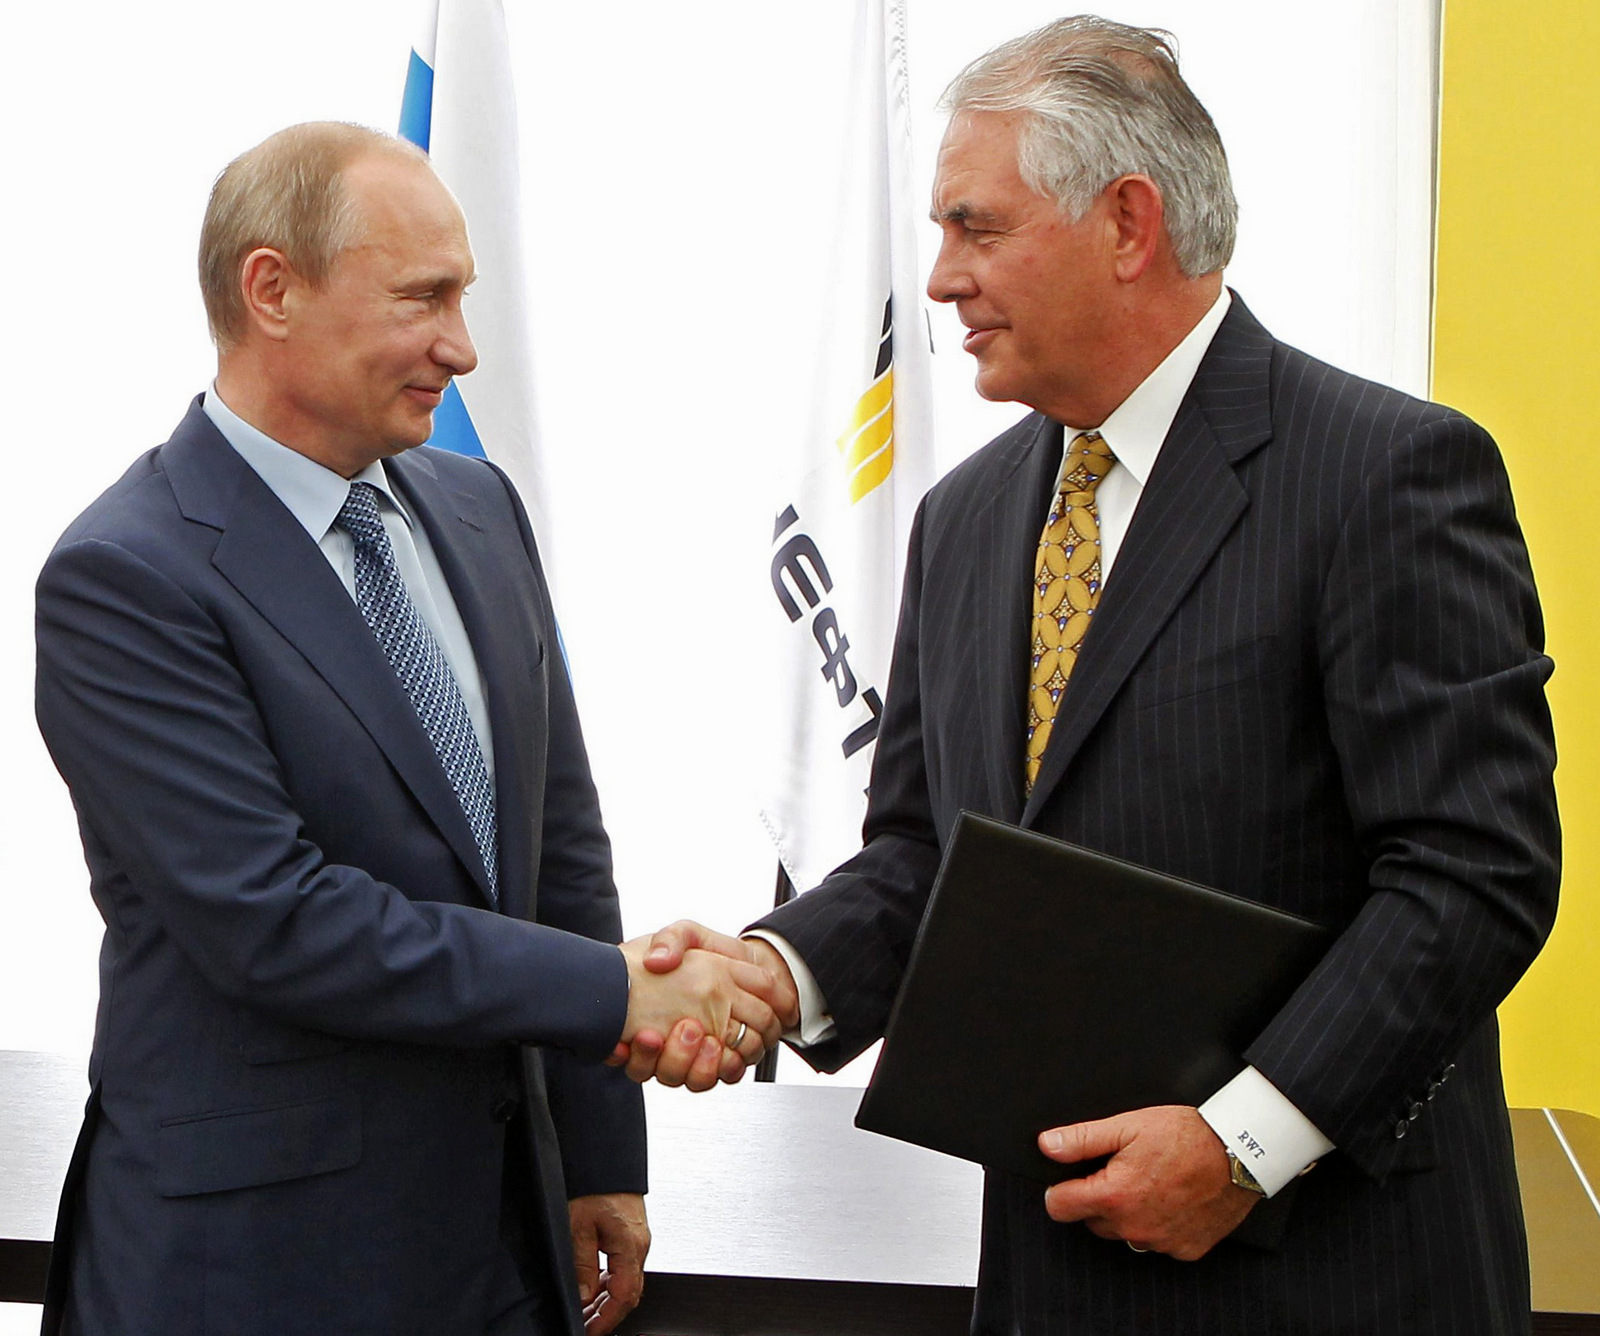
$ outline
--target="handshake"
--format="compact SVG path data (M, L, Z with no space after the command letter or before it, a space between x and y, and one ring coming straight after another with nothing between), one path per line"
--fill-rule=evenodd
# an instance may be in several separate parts
M629 1077L641 1083L653 1077L663 1084L705 1091L719 1082L736 1083L799 1019L798 993L791 971L778 952L764 940L732 938L684 920L652 935L627 941L619 947L627 963L630 991L622 1038L607 1063L626 1067Z

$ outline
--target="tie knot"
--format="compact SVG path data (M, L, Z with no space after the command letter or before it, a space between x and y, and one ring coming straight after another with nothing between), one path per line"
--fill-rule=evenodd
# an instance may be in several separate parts
M1107 475L1116 462L1108 444L1096 431L1077 434L1069 445L1065 458L1064 485L1071 491L1093 491L1101 480Z
M334 521L334 526L348 532L357 543L376 543L385 536L377 502L378 490L372 483L356 482L351 484L347 497Z

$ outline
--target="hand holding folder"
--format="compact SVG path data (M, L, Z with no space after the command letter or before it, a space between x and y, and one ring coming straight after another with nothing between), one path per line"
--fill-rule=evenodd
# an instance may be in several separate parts
M1196 1260L1224 1237L1235 1236L1245 1218L1264 1205L1260 1198L1232 1186L1228 1162L1215 1133L1192 1106L1167 1106L1136 1110L1099 1121L1073 1124L1041 1133L1040 1147L1066 1165L1105 1162L1096 1172L1058 1182L1044 1192L1047 1214L1063 1223L1080 1222L1100 1237L1127 1241L1139 1251L1159 1251L1181 1260ZM1257 1220L1242 1241L1271 1246L1281 1229L1280 1209L1267 1208L1265 1230Z
M1041 1131L1140 1113L1144 1136L1177 1140L1196 1124L1215 1140L1193 1109L1239 1072L1244 1049L1310 970L1329 943L1328 931L1302 918L965 812L952 835L888 1025L884 1049L856 1119L859 1126L1052 1185L1068 1175L1037 1143ZM983 1052L984 1080L964 1080L949 1055ZM1269 1241L1277 1209L1264 1213L1261 1241ZM1155 1115L1172 1107L1189 1116Z

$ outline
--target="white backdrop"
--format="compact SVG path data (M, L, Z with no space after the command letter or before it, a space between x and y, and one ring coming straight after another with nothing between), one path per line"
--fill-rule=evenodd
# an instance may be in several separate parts
M816 189L850 29L851 0L553 3L507 0L522 106L537 400L560 542L558 600L632 933L686 913L735 928L769 903L775 860L756 819L752 773L761 763L760 692L744 649L751 616L768 615L769 461L793 439L820 258L815 238L830 201ZM164 438L213 367L193 275L196 232L209 182L230 156L290 121L331 116L394 128L415 16L406 0L165 0L47 4L13 5L0 110L12 163L0 236L13 312L3 331L11 473L0 573L0 730L6 826L0 844L0 1048L86 1050L91 1033L98 934L69 805L32 724L31 583L56 534L138 452ZM1427 383L1436 0L1141 0L1106 0L1111 16L1175 30L1189 78L1218 121L1233 162L1244 222L1230 281L1274 332L1350 368L1419 392ZM909 0L920 181L928 182L939 126L932 106L945 81L973 54L1062 12L1038 0ZM933 312L939 462L953 463L1019 414L977 401L949 312ZM648 535L649 553L623 552L624 531ZM649 591L616 587L624 565ZM926 228L924 274L937 235Z

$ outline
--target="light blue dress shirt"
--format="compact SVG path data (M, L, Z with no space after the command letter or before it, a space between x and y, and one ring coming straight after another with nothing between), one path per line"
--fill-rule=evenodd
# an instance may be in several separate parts
M439 644L460 689L492 781L494 758L485 689L473 650L447 582L424 528L414 521L390 483L382 461L375 461L349 480L304 455L276 441L241 418L223 402L214 385L204 395L202 409L218 430L314 540L354 601L355 597L354 544L349 534L333 526L354 481L370 482L379 492L379 510L401 576L418 611Z

